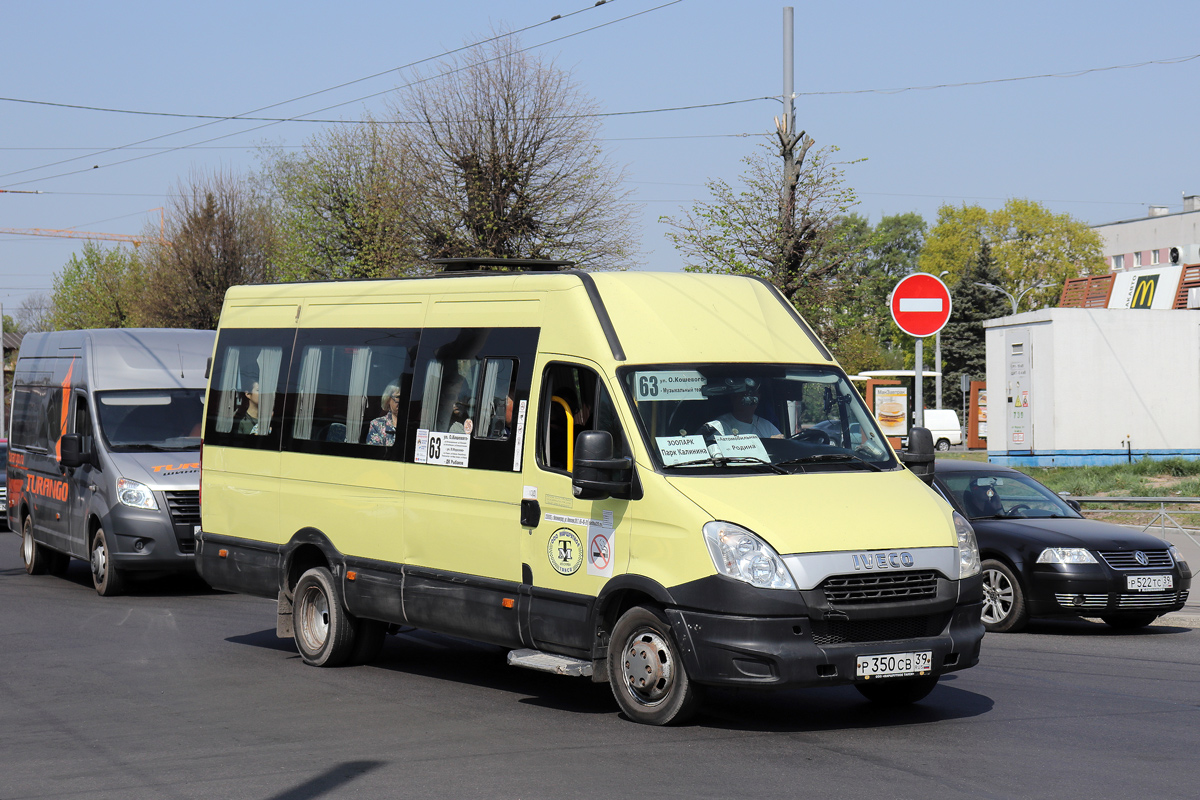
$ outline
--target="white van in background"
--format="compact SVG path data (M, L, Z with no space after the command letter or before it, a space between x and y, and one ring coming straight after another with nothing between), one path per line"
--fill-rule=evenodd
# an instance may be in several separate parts
M958 445L962 443L962 431L959 419L956 412L951 409L924 409L924 426L931 432L935 445L935 449L939 451L948 451L952 445Z

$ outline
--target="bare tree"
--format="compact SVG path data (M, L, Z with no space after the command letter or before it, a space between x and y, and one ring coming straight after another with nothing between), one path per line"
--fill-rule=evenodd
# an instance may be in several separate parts
M45 292L37 292L28 295L21 301L14 315L14 320L20 332L25 333L47 331L52 329L52 299L50 294Z
M166 217L161 241L158 230L148 231L146 238L156 240L142 246L146 270L146 288L141 297L139 316L149 324L165 327L216 328L226 290L233 285L268 282L273 279L271 264L273 225L269 209L248 187L245 182L228 173L217 172L207 175L193 175L189 181L180 181L174 201Z
M398 121L414 121L408 132L416 162L423 167L417 225L429 257L493 256L571 259L588 268L625 268L635 256L634 207L621 187L624 173L605 157L600 144L597 105L552 61L522 51L516 36L503 36L443 64L435 74L422 76L401 93L394 109Z

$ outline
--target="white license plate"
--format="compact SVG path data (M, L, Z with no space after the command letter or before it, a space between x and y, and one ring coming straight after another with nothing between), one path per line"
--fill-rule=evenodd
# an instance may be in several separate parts
M932 651L922 651L920 652L898 653L871 655L861 655L856 658L856 676L865 678L874 677L907 675L931 671Z
M1173 589L1173 575L1127 575L1127 589L1133 591L1156 591Z

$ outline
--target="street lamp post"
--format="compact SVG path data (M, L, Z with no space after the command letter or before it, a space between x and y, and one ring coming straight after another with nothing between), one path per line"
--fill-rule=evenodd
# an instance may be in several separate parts
M1043 280L1039 280L1028 286L1022 281L1017 284L1017 291L1016 295L995 284L977 282L975 285L1004 294L1011 302L1013 315L1017 314L1020 301L1024 296L1030 292L1046 288L1052 285L1051 281Z

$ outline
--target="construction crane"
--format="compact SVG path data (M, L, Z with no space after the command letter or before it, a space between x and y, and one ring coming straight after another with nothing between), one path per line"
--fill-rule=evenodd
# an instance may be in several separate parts
M160 211L160 236L156 238L143 236L120 234L81 231L70 229L18 228L0 228L0 234L83 239L97 241L106 241L127 242L132 244L136 247L144 243L156 241L163 244L170 244L165 239L163 208L151 209Z

